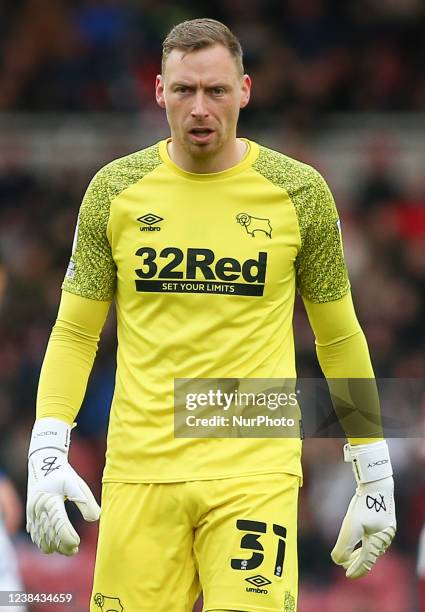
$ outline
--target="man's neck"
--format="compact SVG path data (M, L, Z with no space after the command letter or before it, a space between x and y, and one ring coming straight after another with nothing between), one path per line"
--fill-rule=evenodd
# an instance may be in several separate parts
M233 148L228 151L224 151L219 155L214 157L200 158L194 158L187 153L172 140L168 144L168 153L173 162L185 171L200 174L214 173L224 171L240 163L247 150L247 145L243 140L235 139Z

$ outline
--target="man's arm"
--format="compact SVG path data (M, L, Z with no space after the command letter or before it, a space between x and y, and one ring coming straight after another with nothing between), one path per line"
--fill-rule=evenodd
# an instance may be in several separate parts
M109 169L105 167L92 180L87 190L80 208L70 261L63 285L63 291L58 317L50 338L41 373L37 401L37 416L32 433L29 451L28 466L27 529L35 543L47 554L56 551L69 555L78 552L79 538L68 518L64 504L65 498L75 502L86 520L97 520L100 510L89 488L68 463L68 454L71 430L83 399L96 352L100 333L115 291L116 279L116 268L108 235L111 197Z
M108 228L111 202L109 170L107 165L93 177L86 191L79 212L74 237L71 256L62 287L62 293L57 320L53 328L43 363L39 384L37 400L37 419L52 417L60 419L71 425L81 405L96 352L100 334L115 292L116 280L116 268L108 236Z
M75 502L86 520L93 521L99 518L100 509L88 486L68 463L68 452L72 425L81 405L97 349L100 333L107 315L110 303L92 300L63 292L57 320L51 334L41 372L37 402L37 419L33 429L29 452L29 466L27 512L27 530L36 544L46 553L57 552L68 555L78 552L79 537L69 520L64 505L64 500L68 499Z
M380 404L366 339L355 314L351 293L349 291L345 296L335 301L315 303L304 298L304 303L310 323L316 339L316 351L319 363L324 374L328 381L337 415L350 443L355 444L368 443L382 439Z
M329 384L336 412L349 441L344 448L344 459L351 462L357 486L341 528L337 542L331 554L334 561L345 568L347 577L356 578L366 574L392 541L396 530L392 470L387 445L382 435L379 400L366 341L356 318L349 290L349 282L344 257L338 214L331 192L322 177L316 171L310 172L303 188L294 194L299 217L301 245L295 264L298 288L303 298L311 325L315 334L318 359Z
M52 331L46 352L41 372L38 389L36 418L51 417L60 419L71 425L74 421L83 400L89 377L97 350L100 335L110 307L110 302L89 299L63 291L57 319Z
M382 436L378 395L373 380L374 376L366 340L355 315L350 294L335 302L314 304L304 300L310 322L316 337L316 349L320 365L329 382L332 394L347 395L345 403L349 402L353 418L344 416L341 420L347 434L349 442L344 448L345 461L351 461L358 486L342 525L338 539L331 554L334 561L345 568L347 577L358 578L369 571L378 558L389 546L395 534L396 522L393 492L394 488L391 464L387 446ZM360 383L355 398L350 391L350 382L354 378ZM367 408L367 418L361 413ZM355 548L361 540L363 546ZM338 401L334 402L337 410ZM353 432L356 437L349 437Z

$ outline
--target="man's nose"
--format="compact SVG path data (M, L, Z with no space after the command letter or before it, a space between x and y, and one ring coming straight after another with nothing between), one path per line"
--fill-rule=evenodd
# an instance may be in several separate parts
M192 117L197 118L204 118L208 116L208 111L205 102L205 97L203 91L198 91L195 96L193 107L191 113Z

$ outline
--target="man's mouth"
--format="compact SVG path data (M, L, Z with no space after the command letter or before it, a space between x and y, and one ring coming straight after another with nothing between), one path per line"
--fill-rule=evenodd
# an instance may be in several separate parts
M196 128L192 128L189 132L191 135L193 140L197 142L208 142L214 132L215 131L210 128L206 127L194 127Z

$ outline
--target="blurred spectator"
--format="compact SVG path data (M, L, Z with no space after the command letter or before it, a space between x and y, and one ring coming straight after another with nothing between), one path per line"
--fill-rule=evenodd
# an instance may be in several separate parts
M425 506L424 497L423 495L418 504L422 513L422 527L419 538L417 558L417 573L420 584L420 612L425 612ZM420 450L421 458L425 463L425 402L424 400L422 412L422 428L423 438Z
M4 473L0 472L0 593L4 593L23 590L16 555L10 537L16 533L21 524L22 512L22 507L21 502L15 489L11 482ZM26 612L26 606L14 606L18 612ZM2 601L3 606L8 602Z

